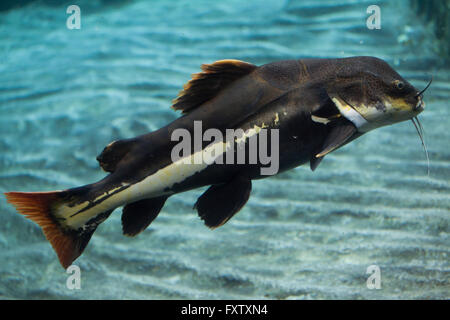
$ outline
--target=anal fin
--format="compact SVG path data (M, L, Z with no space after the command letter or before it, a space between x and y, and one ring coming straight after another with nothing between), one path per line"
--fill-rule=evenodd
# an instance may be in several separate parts
M209 228L216 228L223 225L237 213L245 204L249 198L251 190L251 180L244 176L238 175L228 182L220 185L213 185L200 196L194 206L197 210L200 217Z
M122 218L122 222L123 234L127 236L134 236L146 229L157 216L164 205L165 201L167 200L168 196L163 196L155 198L146 199L131 203L127 204L123 209Z

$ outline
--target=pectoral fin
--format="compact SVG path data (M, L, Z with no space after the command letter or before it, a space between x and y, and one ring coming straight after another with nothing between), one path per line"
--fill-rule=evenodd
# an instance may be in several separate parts
M197 210L200 217L208 227L215 228L224 224L245 205L249 198L251 190L251 180L242 176L236 176L230 181L224 184L211 186L206 192L201 195L194 206Z
M313 172L317 167L318 167L320 163L323 159L323 157L317 157L313 156L310 160L310 167Z
M317 158L322 158L327 154L347 143L349 140L357 131L356 127L350 122L346 120L342 120L332 126L329 133L326 138L321 151L314 156ZM314 166L314 168L317 167L318 163ZM311 163L311 168L313 166Z
M134 236L146 229L157 216L159 213L168 197L166 196L162 196L157 198L147 199L142 200L132 203L128 204L123 208L122 219L123 234L129 236Z

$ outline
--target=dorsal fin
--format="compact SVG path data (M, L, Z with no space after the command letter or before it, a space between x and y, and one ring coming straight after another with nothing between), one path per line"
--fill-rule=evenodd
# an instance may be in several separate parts
M135 139L126 139L114 141L105 147L103 151L97 156L97 160L100 164L101 168L107 172L114 172L117 165L131 149L134 145Z
M202 72L198 73L192 75L192 79L184 85L183 89L178 96L173 102L172 108L176 110L181 110L184 114L216 96L217 94L232 82L252 72L258 66L238 60L227 59L218 61L211 64L204 64L201 66Z

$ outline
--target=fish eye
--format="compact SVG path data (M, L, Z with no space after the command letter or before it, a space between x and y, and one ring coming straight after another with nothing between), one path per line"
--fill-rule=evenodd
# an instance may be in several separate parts
M396 80L393 82L395 86L398 90L403 90L405 86L405 85L402 81L398 80Z

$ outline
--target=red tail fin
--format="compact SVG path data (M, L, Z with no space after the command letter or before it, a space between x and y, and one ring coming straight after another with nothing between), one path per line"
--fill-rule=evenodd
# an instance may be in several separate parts
M74 260L79 257L87 244L94 230L89 234L80 235L74 230L63 227L58 221L52 213L52 209L62 202L62 200L59 195L61 193L57 191L55 192L34 192L30 193L20 192L11 192L5 193L8 202L15 206L18 212L39 225L43 230L44 234L53 247L58 256L61 265L65 268L71 265Z

